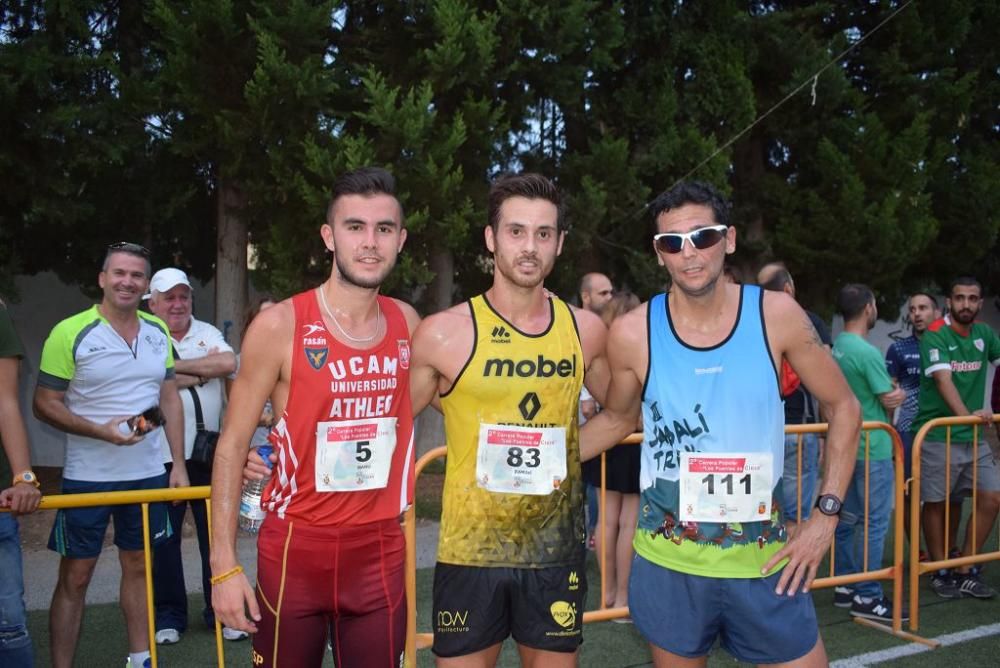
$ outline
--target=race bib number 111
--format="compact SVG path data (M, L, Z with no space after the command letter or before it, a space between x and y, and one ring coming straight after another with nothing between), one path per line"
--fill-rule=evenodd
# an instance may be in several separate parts
M681 453L679 520L684 521L707 522L741 522L770 520L773 483L773 463L771 453L730 453L715 455L700 453Z

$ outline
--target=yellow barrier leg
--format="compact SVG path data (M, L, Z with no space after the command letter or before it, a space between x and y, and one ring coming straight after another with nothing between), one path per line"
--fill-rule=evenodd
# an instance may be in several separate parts
M413 505L405 511L405 524L404 531L406 542L405 590L407 603L407 625L405 647L404 665L408 668L416 668L416 546L415 509Z
M222 626L219 620L215 617L215 634L217 661L217 665L221 668L225 667L224 645L222 641ZM211 503L210 498L206 498L205 501L207 522L206 522L209 540L209 549L211 546L212 527L211 520Z
M869 628L889 634L904 640L908 640L912 642L917 642L933 648L940 646L940 642L938 641L922 637L918 635L900 630L896 632L891 626L872 620L862 618L854 617L854 621Z
M143 539L145 574L146 596L149 647L152 667L156 668L158 663L155 635L154 595L153 591L151 546L149 524L149 503L141 503L143 530Z

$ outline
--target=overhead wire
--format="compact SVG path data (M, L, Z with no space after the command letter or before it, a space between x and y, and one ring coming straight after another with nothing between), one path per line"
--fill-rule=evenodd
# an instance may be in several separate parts
M678 179L668 188L662 192L666 192L689 178L758 124L811 84L813 105L816 99L816 88L820 75L829 68L842 60L852 51L858 47L914 2L914 0L908 0L898 7L874 27L805 79L789 93L728 140L682 177ZM637 217L646 211L657 198L653 198L636 211L631 217Z

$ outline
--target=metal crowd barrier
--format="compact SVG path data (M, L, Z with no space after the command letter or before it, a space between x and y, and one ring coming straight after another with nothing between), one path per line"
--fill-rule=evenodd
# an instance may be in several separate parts
M1000 538L996 551L975 553L978 494L978 457L980 440L984 438L981 431L986 425L979 417L966 416L933 419L925 424L915 435L912 451L912 479L910 483L911 505L910 521L911 537L920 536L921 505L920 501L921 479L921 451L928 434L933 428L946 427L945 454L945 490L951 490L951 431L953 426L971 425L973 429L972 447L973 451L972 510L968 521L972 531L973 554L959 557L921 562L919 556L919 540L911 540L909 555L909 580L910 628L915 631L919 629L919 579L921 575L941 569L977 564L1000 559ZM951 495L946 493L944 513L943 554L949 555ZM1000 424L1000 415L993 415L993 424ZM989 444L983 440L982 447L990 448Z
M196 500L205 500L209 519L209 534L211 531L210 486L131 491L50 495L43 496L38 510L56 510L60 509L112 505L141 504L143 527L143 536L148 630L152 667L157 667L157 646L155 640L155 627L152 570L152 553L150 548L149 507L150 503ZM215 631L218 667L224 666L224 654L220 623L217 619Z
M892 530L894 539L892 562L889 566L869 564L867 543L868 529L868 498L870 458L867 454L863 460L858 460L856 466L865 466L866 494L864 533L863 570L857 573L835 576L834 543L830 549L829 576L814 579L812 589L832 587L876 579L892 581L893 616L892 624L888 625L862 618L853 618L855 622L907 640L934 644L902 629L902 604L904 600L904 567L903 530L905 519L903 512L904 483L902 466L903 452L901 439L893 427L885 422L865 422L861 425L868 446L871 431L882 430L889 434L893 442L894 476L894 507L892 517ZM408 611L405 666L412 667L416 665L416 650L430 647L433 640L433 633L416 633L416 543L415 510L412 506L406 513L405 528L407 549L406 574L406 587ZM600 605L598 609L586 611L583 616L584 624L629 616L628 607L607 608L604 603L606 588L603 560L599 560L601 588ZM829 429L826 423L802 425L786 425L785 434L798 435L797 462L799 484L797 492L798 504L797 515L802 505L802 435L811 433L824 434ZM417 479L429 463L448 454L444 445L425 453L416 463L415 472ZM605 453L601 454L601 488L599 494L599 515L604 512L606 493L605 485L606 469ZM620 445L632 445L642 443L642 434L637 433L625 438ZM600 522L601 544L605 544L603 522Z
M864 467L865 475L863 542L863 569L856 573L838 576L834 575L836 564L835 559L836 539L831 543L828 576L816 578L810 588L817 589L847 585L870 580L890 580L893 586L892 597L893 613L891 625L859 617L853 617L854 622L911 641L929 643L925 639L902 630L902 613L904 597L904 552L903 548L905 519L903 505L905 484L902 464L904 455L900 436L892 426L885 422L865 421L861 426L865 449L865 457L856 461L855 467ZM869 563L868 545L870 486L870 445L871 433L876 430L885 431L891 437L894 464L892 525L893 549L891 564L887 566ZM799 482L798 497L801 505L801 479L802 434L828 432L828 423L809 425L786 425L785 434L798 434L798 454Z
M888 566L868 563L867 540L868 525L867 514L869 457L858 461L857 466L865 466L866 478L863 571L849 575L835 576L834 545L830 551L829 576L816 578L813 589L851 584L872 579L890 580L893 584L893 618L891 627L868 619L854 618L855 622L909 640L932 645L937 644L902 630L903 576L904 559L903 540L903 496L906 482L911 482L911 493L920 498L920 450L927 432L934 427L949 427L947 445L950 460L950 426L974 424L974 442L978 443L978 430L983 423L975 418L943 418L928 422L916 436L913 449L913 480L904 482L902 467L903 450L899 434L889 425L882 422L865 422L862 426L867 445L872 430L884 430L892 437L894 457L894 504L892 528L894 538L892 563ZM46 495L38 509L54 509L104 505L141 504L142 508L150 650L153 666L157 666L149 525L149 503L205 499L210 523L210 486L173 489L61 495ZM433 633L416 633L416 509L412 506L405 512L407 623L405 666L416 666L416 650L431 647ZM918 600L920 575L937 569L1000 559L1000 545L997 551L929 562L919 562L919 541L913 540L909 548L910 629L918 630L919 611ZM601 568L601 608L584 612L583 623L589 623L629 616L628 607L608 608L604 606L606 584L603 564ZM784 433L798 435L797 467L799 472L798 507L801 507L802 435L812 433L825 433L829 425L822 423L807 425L787 425ZM430 462L447 454L445 445L428 452L416 462L415 473L417 479ZM913 503L911 513L911 536L920 536L920 503ZM216 649L218 666L224 666L225 659L220 622L216 620ZM601 454L601 485L599 505L602 513L606 502L606 460ZM642 434L633 434L622 441L622 445L641 444ZM977 493L974 489L971 521L975 522ZM945 554L948 550L947 524L945 535ZM977 467L973 467L973 484L975 488ZM1000 424L1000 415L993 420Z

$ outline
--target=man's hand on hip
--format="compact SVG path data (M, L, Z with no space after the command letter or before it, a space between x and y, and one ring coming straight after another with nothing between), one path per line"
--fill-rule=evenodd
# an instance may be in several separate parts
M811 585L817 574L819 564L828 553L839 518L835 516L829 516L815 511L796 531L783 548L771 558L762 570L762 574L770 571L785 558L789 560L784 568L775 591L779 595L786 593L790 596L801 588L801 592L808 592Z

